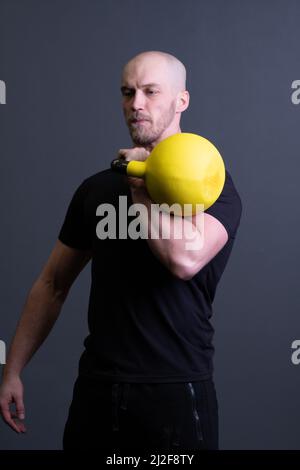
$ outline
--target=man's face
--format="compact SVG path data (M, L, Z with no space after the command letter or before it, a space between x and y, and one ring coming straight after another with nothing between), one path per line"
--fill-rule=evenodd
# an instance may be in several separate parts
M132 140L137 146L149 146L156 143L169 135L168 131L174 124L176 113L176 97L172 85L172 80L170 76L170 71L162 59L149 57L141 60L130 62L125 68L122 79L122 85L121 89L123 97L123 110Z

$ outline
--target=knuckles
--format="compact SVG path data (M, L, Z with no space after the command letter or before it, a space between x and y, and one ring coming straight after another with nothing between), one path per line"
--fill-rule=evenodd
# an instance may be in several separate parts
M144 148L142 147L134 147L136 148L128 149L120 149L118 153L120 158L121 157L128 161L135 160L142 161L146 160L150 153Z

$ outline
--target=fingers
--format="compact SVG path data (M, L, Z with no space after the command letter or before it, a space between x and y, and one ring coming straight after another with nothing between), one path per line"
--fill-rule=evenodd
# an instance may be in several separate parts
M19 432L24 433L26 432L26 429L25 422L19 418L17 414L13 413L11 413L11 415L13 419L13 421L18 428L19 430Z
M23 399L23 395L16 395L15 397L16 413L12 413L12 417L14 418L14 421L18 428L20 432L26 432L26 430L25 425L23 421L25 418L25 409Z
M26 432L26 428L24 424L24 423L17 421L14 420L13 417L17 417L17 415L11 413L8 405L2 405L1 410L2 415L4 420L15 432L20 433Z
M128 149L120 149L118 152L118 157L122 159L125 159L128 151L130 150Z
M134 147L136 148L126 149L120 149L118 152L118 158L122 160L123 158L127 161L135 160L136 161L145 161L151 153L143 147Z
M22 388L16 392L2 390L0 402L0 412L6 424L8 424L15 432L20 433L26 432L26 428L23 421L25 417L25 410L23 401L23 397ZM14 412L10 410L11 403L15 403L16 411Z
M23 400L21 396L16 396L15 398L16 408L17 416L20 420L24 420L25 418L25 410Z

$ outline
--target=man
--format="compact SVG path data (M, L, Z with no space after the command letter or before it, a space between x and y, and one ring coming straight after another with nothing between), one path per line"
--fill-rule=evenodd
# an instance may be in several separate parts
M5 421L17 432L25 432L24 417L23 390L20 374L23 368L47 336L58 316L72 284L82 269L92 258L92 280L89 307L89 335L86 339L64 434L64 449L98 449L113 451L133 449L141 452L208 449L218 449L218 408L213 379L213 330L210 321L215 290L230 255L241 214L241 202L228 171L220 198L204 214L205 237L201 232L194 217L190 220L160 212L160 229L168 224L174 230L178 224L187 224L191 230L193 246L200 249L186 250L185 230L182 239L166 238L131 239L125 236L99 237L99 222L104 214L101 204L110 204L116 209L116 220L119 221L119 196L126 196L129 204L139 203L151 209L151 201L143 181L137 178L128 178L106 169L83 181L73 196L56 244L45 266L30 292L8 355L0 396L1 413ZM145 160L153 148L162 140L180 131L180 115L189 106L189 92L185 89L186 71L182 63L171 55L156 51L140 53L127 63L122 74L123 111L135 148L119 150L120 157L130 160ZM10 413L9 404L15 402L17 414Z

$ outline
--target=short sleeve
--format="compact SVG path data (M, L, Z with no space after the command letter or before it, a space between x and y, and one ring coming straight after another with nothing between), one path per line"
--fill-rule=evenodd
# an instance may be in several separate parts
M59 233L58 238L61 242L73 248L81 250L90 250L92 245L91 238L90 225L88 222L88 217L86 208L87 204L86 205L88 190L86 179L76 190L71 200L62 226Z
M213 205L208 208L205 212L211 215L220 221L225 228L228 233L229 238L235 238L236 233L239 225L242 213L242 203L239 195L234 185L231 176L226 169L226 174L224 186L222 191L219 197Z

